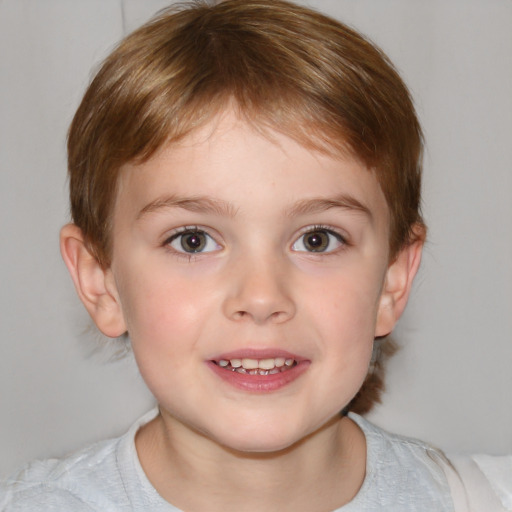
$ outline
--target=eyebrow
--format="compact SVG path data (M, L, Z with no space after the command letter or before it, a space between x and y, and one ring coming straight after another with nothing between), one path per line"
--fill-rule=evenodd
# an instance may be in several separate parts
M214 199L207 197L200 196L194 197L182 197L173 195L155 199L143 207L139 212L136 219L138 220L148 213L156 212L160 210L172 208L181 208L189 211L201 213L212 213L217 215L234 217L236 213L236 209L231 203L218 199Z
M201 196L193 197L183 197L172 195L155 199L143 207L139 212L137 216L137 220L149 213L171 208L179 208L194 212L203 213L212 213L221 216L235 217L238 209L232 204L224 200ZM334 208L338 208L362 213L372 219L373 217L370 209L355 198L348 195L342 194L331 198L316 198L301 200L296 203L286 211L286 215L290 217L309 214L319 213Z
M344 194L341 194L331 198L317 198L307 199L299 201L287 211L287 215L291 217L301 215L319 213L334 208L338 208L351 211L359 212L367 216L371 220L373 216L369 208L352 196Z

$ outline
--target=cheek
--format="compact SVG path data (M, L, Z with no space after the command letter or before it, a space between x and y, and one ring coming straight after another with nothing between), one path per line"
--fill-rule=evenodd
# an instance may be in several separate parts
M180 383L186 381L200 357L197 341L203 338L201 334L203 327L197 319L208 307L196 291L175 280L172 287L163 283L140 285L136 293L132 293L126 304L127 315L129 319L127 326L135 359L141 375L148 387L159 402L164 402L168 389L179 389Z
M348 342L357 338L373 338L378 309L380 294L380 282L378 278L353 272L335 276L318 283L313 287L309 287L305 295L309 297L310 308L314 318L318 319L323 328L329 330L331 336L338 336Z
M208 310L208 294L202 293L188 281L179 278L167 279L156 278L145 275L132 282L121 291L122 303L129 335L135 352L148 351L156 355L165 353L172 355L193 344L199 333L201 312Z
M318 338L323 345L323 353L329 366L334 374L333 382L338 382L334 395L350 400L360 387L366 376L372 353L380 292L375 280L367 280L366 285L361 276L354 274L354 279L340 277L318 287L311 304L311 318L309 323L316 326Z

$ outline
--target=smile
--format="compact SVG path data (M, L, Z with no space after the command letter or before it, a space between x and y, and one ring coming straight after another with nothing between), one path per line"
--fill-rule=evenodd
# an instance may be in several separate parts
M225 370L242 374L255 375L261 375L261 376L278 374L289 370L297 365L297 361L292 358L277 357L275 358L256 359L250 358L245 358L221 359L213 362Z
M265 393L277 391L289 385L303 375L310 366L311 361L302 357L280 350L254 350L248 349L221 355L208 361L208 365L220 379L231 386L246 392Z

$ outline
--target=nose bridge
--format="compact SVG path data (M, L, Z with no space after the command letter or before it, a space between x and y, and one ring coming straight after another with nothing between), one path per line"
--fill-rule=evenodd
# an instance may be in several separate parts
M281 323L295 316L295 305L290 293L288 265L284 256L270 250L259 250L242 256L230 267L228 278L232 284L225 300L224 309L227 316L234 320L249 320L259 324L267 322Z

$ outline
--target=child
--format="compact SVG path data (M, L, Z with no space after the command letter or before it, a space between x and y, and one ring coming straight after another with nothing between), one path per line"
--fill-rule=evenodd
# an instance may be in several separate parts
M10 481L0 502L5 510L96 510L207 511L228 510L331 511L335 510L454 511L448 480L451 474L441 454L423 443L385 433L355 413L367 411L378 397L381 340L389 334L403 311L420 261L425 229L420 212L421 132L407 89L385 56L351 29L321 15L286 2L266 0L228 0L215 6L197 4L166 12L125 39L103 65L86 94L69 131L69 173L73 223L61 229L61 250L79 295L98 328L112 339L129 334L138 367L160 407L139 420L124 437L97 444L62 461L36 462Z

